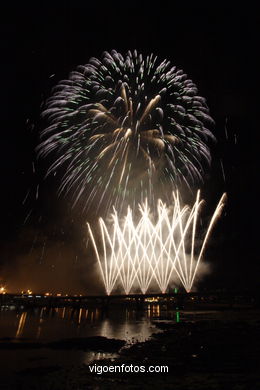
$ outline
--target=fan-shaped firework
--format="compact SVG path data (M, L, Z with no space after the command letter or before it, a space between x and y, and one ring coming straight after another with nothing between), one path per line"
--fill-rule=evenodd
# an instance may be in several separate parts
M200 209L203 202L200 198L199 190L193 208L181 205L178 193L173 193L174 205L171 210L159 199L157 209L158 218L154 220L147 202L139 207L139 220L134 221L132 211L129 206L126 216L120 220L115 209L112 215L112 224L107 224L101 217L99 221L101 234L100 244L98 246L95 237L89 224L88 225L90 236L94 247L100 270L107 294L111 293L115 286L120 282L126 294L137 287L145 294L153 280L164 294L172 282L177 277L187 292L191 290L203 257L204 251L215 222L220 215L224 207L226 199L226 194L222 195L209 223L208 227L201 242L196 242L198 238L197 228Z
M71 73L69 79L61 81L53 90L53 96L48 99L43 115L48 118L50 126L42 132L42 141L38 149L40 155L45 156L54 152L55 160L49 168L48 173L54 172L63 164L65 171L59 192L73 192L75 204L79 199L84 199L85 204L90 204L98 195L99 205L105 200L107 206L114 204L126 198L131 199L131 203L142 200L137 195L151 199L160 183L171 182L171 191L184 184L189 187L202 182L205 167L210 164L210 154L207 140L214 137L209 129L214 123L209 115L209 111L204 98L198 96L196 85L182 72L165 60L161 63L154 54L144 57L135 51L127 53L125 57L113 50L111 53L105 52L101 60L92 57L87 65L81 66Z

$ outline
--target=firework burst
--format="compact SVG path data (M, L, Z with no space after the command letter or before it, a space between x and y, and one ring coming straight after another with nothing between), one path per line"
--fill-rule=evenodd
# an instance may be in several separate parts
M50 154L54 157L47 174L54 173L62 167L63 177L60 187L60 193L72 193L75 204L83 199L84 207L91 205L94 199L97 210L103 202L108 211L111 205L119 206L125 199L129 205L147 198L151 201L158 189L170 182L171 191L184 186L191 188L203 181L204 171L210 163L209 140L214 138L210 130L214 124L204 98L199 96L195 85L182 70L179 70L168 61L160 61L152 54L145 57L135 51L127 53L124 57L116 51L104 52L102 59L91 58L88 64L81 66L71 73L68 80L63 80L54 88L52 96L47 100L43 115L50 124L42 133L42 140L38 148L39 155L44 157Z

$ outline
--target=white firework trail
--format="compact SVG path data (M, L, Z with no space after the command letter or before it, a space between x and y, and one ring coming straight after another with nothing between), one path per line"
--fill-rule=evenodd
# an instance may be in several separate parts
M99 224L101 235L101 246L97 241L89 224L88 225L89 233L93 244L102 278L107 294L110 295L114 288L120 283L125 293L128 294L138 286L144 295L154 281L162 293L166 292L169 285L177 277L187 292L191 290L202 260L205 248L210 236L212 229L224 206L227 194L222 195L212 216L200 247L197 244L197 222L201 207L204 201L200 199L200 191L198 191L194 207L182 206L177 192L173 194L173 206L171 210L162 201L158 199L156 222L151 214L147 200L139 206L139 220L135 221L132 210L129 206L126 216L120 220L115 209L112 215L112 223L107 223L100 217Z

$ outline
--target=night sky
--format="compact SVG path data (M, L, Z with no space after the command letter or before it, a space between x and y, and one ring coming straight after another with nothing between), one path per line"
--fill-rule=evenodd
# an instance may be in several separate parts
M136 49L144 54L155 53L162 59L166 58L183 70L198 86L200 95L206 97L212 116L216 123L214 133L219 143L212 149L213 166L207 175L203 191L209 210L213 208L222 193L227 191L228 201L225 211L214 232L206 254L213 271L201 282L201 287L240 289L256 288L259 274L259 226L256 221L259 216L259 159L258 92L256 82L258 73L257 58L259 47L259 35L256 9L239 5L207 6L194 2L190 5L176 6L175 2L149 3L138 1L93 5L89 2L73 4L67 1L53 7L44 2L6 8L1 11L1 109L1 197L0 280L11 290L30 288L41 291L47 290L90 293L96 291L96 285L93 256L86 249L85 221L77 210L71 212L69 199L58 199L56 193L58 183L54 179L43 180L45 163L36 161L35 148L38 142L39 133L44 125L40 119L41 104L51 93L52 87L78 65L87 63L91 56L100 57L104 50L116 49L124 54L128 50Z

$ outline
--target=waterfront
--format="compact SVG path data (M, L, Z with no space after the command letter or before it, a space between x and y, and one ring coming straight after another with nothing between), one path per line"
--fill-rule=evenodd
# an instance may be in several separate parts
M138 388L139 375L91 375L88 370L89 364L97 361L101 364L113 365L118 364L167 364L170 370L168 374L157 375L156 379L148 375L142 377L143 388L149 387L153 383L153 387L165 385L169 389L174 382L175 389L190 388L181 386L181 382L186 383L188 375L191 384L195 374L199 376L200 387L204 383L205 375L222 377L214 382L208 388L225 389L225 383L234 383L237 374L242 375L238 389L254 389L251 383L256 374L260 319L259 312L255 307L232 308L204 310L201 308L196 310L169 308L165 305L155 303L146 305L142 311L132 307L112 305L108 311L102 311L101 307L83 308L63 307L49 308L43 307L19 308L14 306L1 308L0 317L0 330L1 388L8 390L18 388L37 389L110 389L114 382L120 388ZM247 387L246 375L252 387ZM214 365L219 373L213 375Z

